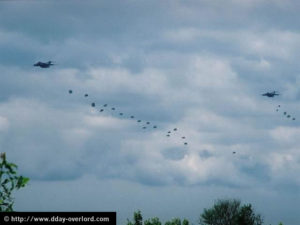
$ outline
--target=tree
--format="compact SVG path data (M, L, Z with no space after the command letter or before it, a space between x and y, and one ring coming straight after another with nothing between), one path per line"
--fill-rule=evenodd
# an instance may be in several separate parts
M260 225L264 222L263 221L260 215L255 215L255 214L252 208L251 204L249 204L241 207L238 217L238 224L241 225Z
M182 225L189 225L189 221L186 219L184 219L182 223Z
M127 220L127 225L143 225L143 218L140 210L139 210L135 212L134 211L133 222L128 219ZM183 220L181 224L181 222L180 218L175 218L170 221L168 221L164 224L167 225L189 225L189 221L186 219ZM148 219L144 221L144 225L162 225L162 224L158 217L154 217L149 219Z
M135 221L134 225L142 225L143 221L142 215L140 210L138 210L138 211L134 213L134 221Z
M253 210L251 204L247 205L241 206L241 202L238 200L218 200L211 209L204 209L204 212L200 215L200 219L199 224L202 225L260 225L264 222L259 214L256 215Z
M0 208L0 212L8 212L13 211L13 207L14 201L13 197L11 196L13 191L25 187L29 180L29 178L21 176L18 176L16 171L17 167L17 165L7 162L5 153L1 153L0 156Z
M174 218L170 221L168 221L164 224L167 225L181 225L181 220L178 218Z
M151 218L151 220L149 219L144 221L144 225L161 225L161 223L158 217L153 217L155 218Z
M127 219L127 225L141 225L143 224L143 220L142 215L140 210L137 210L139 211L134 212L134 216L133 218L134 222L132 222Z

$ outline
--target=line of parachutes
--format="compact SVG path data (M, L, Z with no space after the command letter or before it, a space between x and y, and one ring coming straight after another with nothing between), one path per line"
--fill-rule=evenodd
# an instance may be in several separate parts
M293 117L285 111L284 110L283 115L286 116L289 120L291 118L293 120L297 120L295 119L297 118ZM279 112L281 108L281 105L278 105L276 109L276 112Z
M102 104L99 110L100 113L102 113L106 111L117 112L118 114L121 118L126 118L124 113L122 112L118 112L117 111L116 107L110 105L106 103ZM141 128L144 130L151 128L153 129L157 129L158 127L158 126L154 124L154 125L149 121L145 121ZM178 133L178 128L173 128L173 129L166 132L165 136L168 138L169 138L173 135L172 134ZM181 136L181 140L183 140L183 143L185 146L188 145L188 142L186 142L186 136ZM95 107L99 105L94 102L91 102L90 105L93 108L97 108ZM138 119L135 121L139 124L142 124L144 120ZM128 119L135 119L137 118L133 115L129 115ZM82 96L84 96L84 98L88 98L89 96L90 95L86 93ZM70 89L68 92L69 94L73 94L73 90Z

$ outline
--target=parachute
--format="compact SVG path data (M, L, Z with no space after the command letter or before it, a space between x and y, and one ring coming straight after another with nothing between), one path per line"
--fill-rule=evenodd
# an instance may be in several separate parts
M283 113L284 117L285 115L287 119L288 117L288 119L292 117L292 119L293 121L297 119L296 118L291 116L291 115L286 112L288 111L284 111ZM281 107L281 105L278 105L276 109L276 112L280 112L279 111Z
M123 116L124 114L124 113L117 110L117 108L113 107L111 107L112 112L113 111L117 111L119 113L116 115ZM149 127L146 125L150 125L151 123L152 122L148 121L141 127L144 131L145 130ZM99 109L99 112L103 112L105 111L104 108L109 106L108 105L106 102L105 104L101 105L104 107ZM171 137L171 132L171 130L170 130L169 130L166 135L166 137ZM91 107L96 107L96 103L94 102L90 103ZM86 93L83 95L85 99L86 98L90 96L88 95L90 94ZM153 129L157 129L158 127L157 125L153 125L152 127ZM138 123L141 123L142 121L143 120L139 119L135 121ZM136 116L133 115L129 116L129 118L134 119L135 117ZM73 92L74 91L70 89L69 92L69 94L72 94ZM177 131L177 128L173 128L172 130L175 131ZM182 143L185 145L188 145L188 143L186 142ZM182 139L185 139L185 136L183 136ZM174 136L173 134L172 137L175 136L176 136L174 132ZM121 117L125 119L127 117ZM105 112L109 113L108 111Z

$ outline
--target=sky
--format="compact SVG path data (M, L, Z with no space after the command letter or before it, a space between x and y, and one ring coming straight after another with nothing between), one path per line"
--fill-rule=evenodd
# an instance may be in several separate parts
M300 205L300 123L300 68L298 60L300 55L300 2L289 0L164 0L119 0L107 1L85 0L0 0L0 152L6 152L8 160L19 165L19 173L30 178L29 186L15 193L15 210L20 211L117 211L118 225L125 224L127 218L131 219L134 211L140 209L145 219L156 216L165 221L175 217L186 218L196 225L203 208L210 208L217 199L238 198L244 203L251 203L257 212L262 214L266 224L276 225L281 221L287 225L300 225L299 209ZM50 60L56 64L46 70L32 65L38 61L46 62ZM277 90L281 95L270 98L260 95L266 92ZM136 119L152 123L144 130ZM109 105L100 113L103 104ZM172 131L170 137L166 137L168 130ZM287 112L291 118L284 116L283 112ZM90 107L92 102L96 104L95 108Z

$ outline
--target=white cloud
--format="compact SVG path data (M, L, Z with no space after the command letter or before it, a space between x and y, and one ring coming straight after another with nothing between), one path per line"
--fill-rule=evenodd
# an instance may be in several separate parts
M187 76L188 81L189 79L190 87L194 85L198 88L211 89L217 89L220 91L224 91L224 87L229 89L236 86L236 82L237 76L235 73L227 63L221 60L215 59L209 59L206 57L200 56L202 57L195 57L194 61L190 63L193 64L192 65L188 75Z
M5 117L0 116L0 131L4 131L8 129L9 127L9 120Z
M300 133L300 128L294 127L276 127L276 128L270 131L271 136L276 142L280 143L289 144L289 145L293 144L298 143L298 141L297 137L299 137Z
M260 63L260 67L268 67L267 61L262 58L268 57L272 57L286 60L293 57L296 54L295 49L300 46L299 38L300 34L296 31L268 29L266 30L254 29L250 30L242 29L235 30L221 29L204 29L191 27L189 28L180 28L173 30L169 30L164 33L163 36L167 40L177 43L189 43L194 45L203 39L209 39L223 45L228 45L234 48L239 48L239 51L244 54L250 54L263 59Z
M163 90L166 86L166 79L164 74L160 71L153 69L146 69L140 74L131 74L128 70L124 69L114 69L94 68L87 72L91 75L91 78L85 82L88 86L101 91L102 92L111 92L113 93L120 90L124 90L138 94L142 94L147 95L156 94Z
M87 129L79 128L71 128L73 129L64 130L60 133L62 133L62 137L64 141L69 147L73 149L76 148L83 148L85 143L86 143L91 136L91 132Z

